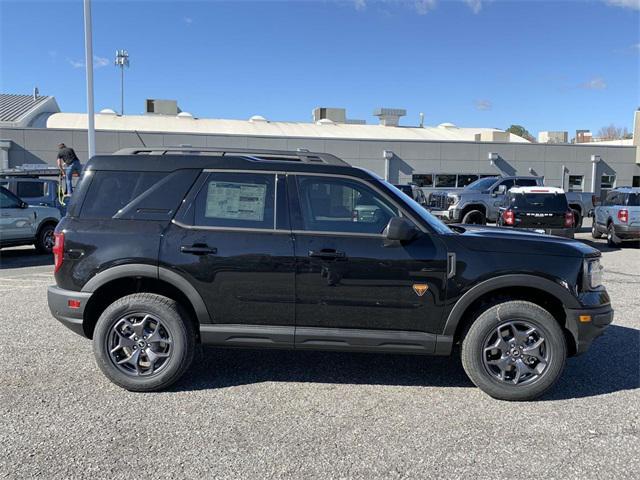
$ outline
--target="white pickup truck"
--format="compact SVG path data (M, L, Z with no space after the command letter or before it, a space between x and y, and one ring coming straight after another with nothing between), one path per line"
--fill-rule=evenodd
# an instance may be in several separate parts
M431 213L448 222L468 224L484 224L497 221L499 210L506 198L506 194L513 186L522 187L543 186L545 180L541 177L523 176L484 177L455 192L439 191L431 192L427 206ZM594 197L593 193L567 192L566 195L569 206L573 212L575 221L575 227L580 229L584 216L590 215L594 207Z

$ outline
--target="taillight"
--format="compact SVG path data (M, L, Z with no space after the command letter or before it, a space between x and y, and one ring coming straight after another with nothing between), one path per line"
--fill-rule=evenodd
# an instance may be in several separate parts
M623 223L628 223L628 217L629 219L628 210L626 209L622 209L618 211L617 216L619 220Z
M573 227L574 225L574 216L572 211L568 211L565 213L564 220L564 226L568 228Z
M514 225L515 223L515 213L511 210L505 210L502 215L504 223L507 225Z
M62 265L63 261L64 247L64 234L65 233L61 232L54 233L55 242L52 250L54 257L54 274L58 271Z

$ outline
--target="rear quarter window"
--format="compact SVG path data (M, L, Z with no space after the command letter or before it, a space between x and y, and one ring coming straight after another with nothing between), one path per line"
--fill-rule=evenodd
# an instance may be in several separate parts
M86 194L80 213L80 218L106 219L111 218L131 202L170 174L165 172L106 171L96 171Z

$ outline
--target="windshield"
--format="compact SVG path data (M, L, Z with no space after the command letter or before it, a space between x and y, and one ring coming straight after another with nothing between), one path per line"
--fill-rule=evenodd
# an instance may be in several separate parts
M568 211L568 206L565 194L545 194L533 193L531 194L518 194L512 195L509 202L511 207L532 211Z
M465 187L465 190L483 191L488 189L497 181L497 177L487 177L475 181Z
M395 192L411 207L412 213L414 213L426 222L435 232L442 234L454 233L449 227L430 213L428 211L412 198L405 194L395 186L384 180L376 176L376 180Z

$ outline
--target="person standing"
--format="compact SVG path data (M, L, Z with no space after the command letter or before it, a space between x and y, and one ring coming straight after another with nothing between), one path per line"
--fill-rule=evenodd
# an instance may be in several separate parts
M71 195L73 192L72 178L74 173L81 174L82 170L82 166L73 148L67 147L63 142L58 145L59 150L57 160L58 167L65 177L66 191L66 195Z

